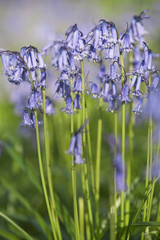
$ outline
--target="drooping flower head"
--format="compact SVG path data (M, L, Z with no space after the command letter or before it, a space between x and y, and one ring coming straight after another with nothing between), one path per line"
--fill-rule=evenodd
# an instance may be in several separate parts
M129 30L130 38L132 43L136 43L137 41L142 47L142 43L144 42L144 35L148 33L147 32L144 27L143 24L143 19L148 19L149 17L146 13L149 11L147 10L144 11L140 13L141 14L137 16L135 15L132 20Z
M32 78L33 84L36 86L41 83L45 86L45 78L44 74L46 67L46 66L40 53L37 48L33 47L34 46L31 46L27 47L22 47L20 51L21 52L7 51L1 51L0 53L4 72L8 78L8 81L12 83L17 85L24 81L28 81L31 82L31 78L32 76ZM37 77L40 73L40 75L42 71L42 77L41 75L40 78L41 82ZM37 71L39 71L39 74L37 74ZM32 75L31 76L30 78L30 73Z
M71 139L70 145L69 147L68 154L74 155L74 162L75 166L77 164L82 164L84 163L84 159L82 157L82 136L83 130L85 127L88 121L89 120L85 120L85 121L82 126L78 129L79 130L75 132Z
M118 152L115 157L114 162L115 169L116 171L116 188L118 192L125 191L126 191L127 188L125 180L125 166L123 166L122 156L120 152Z

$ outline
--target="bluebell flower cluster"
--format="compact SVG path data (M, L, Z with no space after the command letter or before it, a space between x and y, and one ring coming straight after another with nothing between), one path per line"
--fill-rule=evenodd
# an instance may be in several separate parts
M116 111L121 107L122 103L127 104L133 101L133 112L139 114L143 111L144 100L148 99L155 92L158 87L159 82L159 78L157 69L154 65L154 58L159 56L159 54L155 54L149 47L145 40L146 31L143 24L144 20L150 18L147 14L147 9L132 18L131 23L127 25L127 29L120 35L114 22L102 19L85 35L79 29L77 24L72 25L67 29L63 40L54 41L43 48L42 55L36 47L30 46L21 48L20 52L4 51L0 52L3 68L2 73L6 75L9 82L18 85L25 81L29 82L31 86L30 95L25 110L31 112L36 109L42 111L42 89L46 87L46 78L47 68L42 56L52 54L51 64L60 73L56 82L56 90L52 99L46 98L46 113L51 114L55 113L52 102L56 99L61 99L65 101L60 110L70 115L82 110L81 101L83 94L88 94L95 99L103 98L106 107L106 111L112 112ZM82 79L87 79L87 77L83 76L82 61L87 61L98 65L99 70L93 80L82 84ZM129 69L122 65L121 58L129 60L128 53L132 56ZM29 120L27 124L24 120L24 125L31 125ZM83 85L85 89L81 86Z
M133 17L130 25L124 33L119 34L115 24L102 18L99 22L88 34L84 35L78 28L77 23L69 27L65 33L66 39L60 41L56 41L44 47L43 54L48 55L50 51L52 55L51 65L53 66L59 71L60 75L57 82L58 86L54 96L55 98L59 97L64 99L65 106L61 107L61 110L70 115L82 108L81 107L81 95L87 93L93 97L91 98L102 98L107 105L106 111L114 112L120 108L123 102L126 104L132 101L134 102L133 112L138 113L142 112L144 98L146 99L151 88L152 83L157 76L157 72L152 60L156 55L151 50L145 41L145 34L147 34L143 24L144 19L148 19L147 10L145 10L138 15ZM85 83L85 89L82 89L82 71L80 62L85 61L85 60L99 64L99 72L95 78L95 81L92 80L91 84ZM131 51L133 58L132 57L131 67L128 71L124 68L122 74L122 68L120 60L120 54L122 54L125 59ZM122 87L122 77L125 77L125 83ZM149 83L149 78L151 75L151 83ZM142 88L144 82L146 89ZM157 88L158 84L154 87Z
M1 51L0 54L2 62L3 68L3 72L7 77L9 82L13 84L18 85L25 81L30 83L31 87L30 95L26 104L25 108L22 113L22 121L21 125L26 126L35 127L35 119L34 110L42 110L42 94L41 89L46 87L46 65L43 60L42 56L38 49L32 46L27 47L22 47L20 52L5 51ZM51 101L49 98L46 98L46 114L52 114L55 112ZM38 124L42 124L42 121L39 121Z

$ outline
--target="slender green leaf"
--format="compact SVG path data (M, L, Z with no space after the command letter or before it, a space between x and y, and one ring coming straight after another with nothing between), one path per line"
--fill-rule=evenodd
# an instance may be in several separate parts
M6 239L8 240L12 240L10 239L14 240L18 240L20 239L16 236L14 236L16 235L12 233L7 231L7 230L0 228L0 236L1 236Z
M33 240L33 238L24 230L11 219L3 213L0 211L0 217L4 219L16 228L22 235L26 240Z
M6 189L8 189L15 197L29 212L33 214L33 215L37 221L37 222L45 234L47 237L48 235L48 239L52 239L51 236L49 228L44 220L37 211L32 208L28 200L22 196L18 191L17 193L16 189L4 179L1 176L1 180Z

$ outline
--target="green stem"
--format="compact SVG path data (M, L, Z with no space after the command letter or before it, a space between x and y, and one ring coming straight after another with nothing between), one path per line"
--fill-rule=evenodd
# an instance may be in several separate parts
M38 159L39 163L40 173L42 184L42 186L46 203L47 209L49 216L50 221L53 235L54 236L54 240L57 240L57 237L55 227L54 228L55 223L55 219L52 218L52 212L51 210L49 201L48 196L46 185L45 178L44 174L42 160L41 155L40 140L39 135L38 120L37 115L37 111L38 110L34 109L36 130L37 147L38 155ZM32 90L34 90L34 88L32 76L30 71L27 65L27 64L22 57L18 53L19 58L23 61L27 70L28 71L31 83Z
M80 234L79 223L78 214L77 197L76 180L76 167L74 163L74 156L72 156L72 185L73 197L73 201L74 215L75 231L75 240L80 240ZM71 115L71 134L73 134L74 130L74 117L72 113ZM71 96L73 100L72 85L72 76L71 78Z
M52 218L52 215L49 202L47 191L45 179L44 174L42 161L41 156L41 152L39 136L38 121L37 116L37 112L38 111L34 110L35 117L36 129L36 133L37 145L38 157L39 163L40 173L42 184L44 194L47 208L49 216L50 221L53 234L55 240L57 240L57 237L55 227L55 219Z
M125 201L125 225L127 226L129 224L130 212L130 194L131 176L131 164L133 160L133 132L134 116L132 112L133 107L133 103L131 100L131 103L129 105L129 126L128 130L129 140L129 154L127 158L126 164L127 170L127 175L126 179L127 187L127 196L128 196ZM129 70L130 72L133 68L133 52L130 52L129 57ZM130 81L132 78L132 74L130 77Z
M151 180L151 176L152 162L152 130L153 126L152 125L152 117L150 113L150 115L148 125L148 131L147 148L147 159L146 176L145 187L147 190L148 185ZM150 218L150 210L152 203L152 194L154 193L150 193L150 196L148 197L148 201L145 202L143 214L143 221L146 221L146 218ZM151 72L149 72L149 87L151 84ZM142 235L141 240L145 239L144 238L144 233L142 233ZM149 233L149 229L147 227L146 232L147 230L147 234ZM154 192L154 184L153 187L153 191L151 192Z
M89 218L87 212L85 215L86 229L86 238L87 240L91 240L91 234L89 224Z
M116 233L117 223L117 198L116 183L116 170L115 168L113 172L114 186L114 226L115 224L114 228L115 232L114 234ZM118 128L118 124L117 113L115 110L114 115L114 133L115 141L114 154L114 158L115 158L117 151L117 144ZM115 239L115 236L114 237Z
M87 164L85 162L84 167L85 178L84 176L85 181L85 187L87 200L88 214L89 222L91 230L92 235L92 239L95 240L94 230L93 221L92 211L90 197L89 187L88 178L87 174L88 174L87 168Z
M87 144L88 146L87 151L88 149L89 164L90 169L91 177L92 191L94 195L95 193L95 184L94 175L93 162L92 153L91 140L90 133L89 122L86 127L87 129ZM86 119L88 119L88 115L87 106L86 109Z
M84 240L84 202L83 198L79 198L79 215L80 229L80 239L83 240Z
M18 231L22 234L25 239L29 240L33 240L33 238L24 230L19 226L11 219L3 213L1 211L0 213L0 217L4 218L4 219L16 228L17 230Z
M59 222L56 211L56 206L54 196L53 186L52 182L51 165L50 158L49 141L49 137L48 126L46 114L46 102L45 93L45 89L43 86L42 90L43 106L43 118L44 130L45 148L46 159L47 175L48 184L50 197L51 209L52 217L54 220L56 224L55 223L56 232L57 230L57 235L59 240L62 240L61 232Z
M111 171L110 180L110 240L115 240L116 236L116 232L117 218L117 208L116 203L117 199L116 182L116 170L113 166L113 162L110 167ZM114 154L113 158L115 159L115 158L117 151L117 140L118 126L117 117L117 113L115 110L113 117L114 115L114 138L115 142L114 149Z
M83 60L80 61L81 65L81 69L82 73L81 72L82 84L82 123L84 123L85 119L85 84L84 71L84 67ZM85 134L83 134L83 143L85 143Z
M94 232L93 221L92 210L90 198L89 184L88 179L88 172L87 163L84 163L84 165L82 171L82 176L83 174L82 180L84 185L83 187L84 193L86 197L87 203L88 212L88 216L89 224L91 229L92 237L93 240L95 239ZM85 104L85 83L84 72L84 68L83 61L81 61L81 68L82 74L81 72L82 82L82 123L84 123L87 111L87 106ZM83 135L83 155L86 156L87 156L86 151L86 146L85 148L86 142L86 132L84 132Z
M125 220L125 225L127 226L129 224L130 210L130 193L131 177L131 164L133 157L133 115L132 111L133 107L132 101L129 106L129 113L130 117L129 126L129 155L127 159L127 176L126 180L127 184L127 195L128 197L126 198L125 205L125 213L126 211Z
M96 164L96 176L95 193L95 220L96 226L97 240L101 239L100 238L100 234L99 217L99 207L100 189L100 171L101 153L101 149L102 131L102 105L103 101L101 97L99 100L99 115L98 119L97 134L97 147Z
M74 159L72 159L72 182L73 198L74 214L75 230L75 238L76 240L80 240L80 234L79 225L78 214L77 199L76 184L76 168L75 168L76 166L74 164Z
M110 180L110 240L115 240L115 208L116 210L114 202L115 200L114 182L114 170L112 166L110 166L111 171Z
M121 149L122 157L122 165L124 170L125 162L125 102L122 102L122 144L121 142L122 146L122 151ZM123 55L121 51L120 53L120 57L121 69L122 85L122 89L125 83L125 79L124 64ZM121 224L120 224L122 228L124 225L124 190L122 190L121 195ZM123 185L125 181L124 177L125 177L123 173Z

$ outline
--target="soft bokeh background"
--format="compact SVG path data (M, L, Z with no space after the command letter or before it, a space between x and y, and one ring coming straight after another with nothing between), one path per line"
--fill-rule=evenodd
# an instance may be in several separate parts
M145 9L149 9L150 20L144 20L144 24L149 33L146 37L147 41L150 48L155 52L160 52L160 47L159 43L160 39L160 4L159 0L125 0L121 1L115 0L80 0L82 1L60 0L0 0L0 48L19 51L21 47L31 45L35 46L41 51L46 44L58 38L63 39L66 29L71 25L77 23L80 30L85 34L95 26L99 20L103 18L114 22L120 32L124 32L131 20L133 15L137 15ZM21 117L18 113L21 106L16 109L14 104L19 98L20 93L23 98L19 104L26 101L29 90L28 86L23 84L19 87L10 84L5 77L0 76L0 140L7 142L7 147L2 153L0 160L1 165L0 172L0 181L2 186L0 190L0 202L1 210L5 211L18 222L28 231L38 236L38 228L32 218L34 214L26 206L21 196L27 199L32 207L47 217L42 195L36 189L33 183L35 180L35 185L40 184L40 179L37 183L35 179L39 179L35 137L33 129L30 130L20 127ZM53 173L55 177L56 184L55 188L58 194L69 210L72 214L71 189L70 158L63 152L68 149L70 136L69 129L69 117L63 113L59 113L54 118L50 118L51 136L53 136L53 142L54 146L52 152L55 157L56 166L54 165ZM109 171L107 166L110 153L109 148L106 144L104 135L113 132L113 114L104 115L104 116L104 126L103 143L102 160L101 191L102 196L101 203L101 218L107 215L107 199L109 190L106 186L110 183L108 177ZM144 170L146 145L145 146L146 137L145 130L141 126L134 130L137 137L135 143L135 151L138 157L133 165L133 176L143 175ZM92 132L91 136L95 142L93 145L93 154L95 157L96 139L96 130L95 123L98 115L91 111L90 114ZM137 204L143 195L143 188L136 192ZM91 100L93 106L97 107L97 101ZM56 81L54 74L51 78ZM8 229L5 225L1 228ZM78 181L78 186L82 185ZM31 177L35 174L34 178Z
M0 0L0 31L1 35L0 40L0 47L18 49L22 46L31 44L41 48L48 42L56 38L56 35L64 35L67 28L75 23L77 23L80 29L85 33L90 29L102 18L114 21L120 31L124 31L126 28L126 22L130 22L133 15L138 14L145 9L149 9L149 14L152 20L147 22L147 29L152 31L152 37L158 38L158 34L160 23L159 18L160 4L159 0L125 0L121 1L117 0L83 0L79 1L67 0Z

